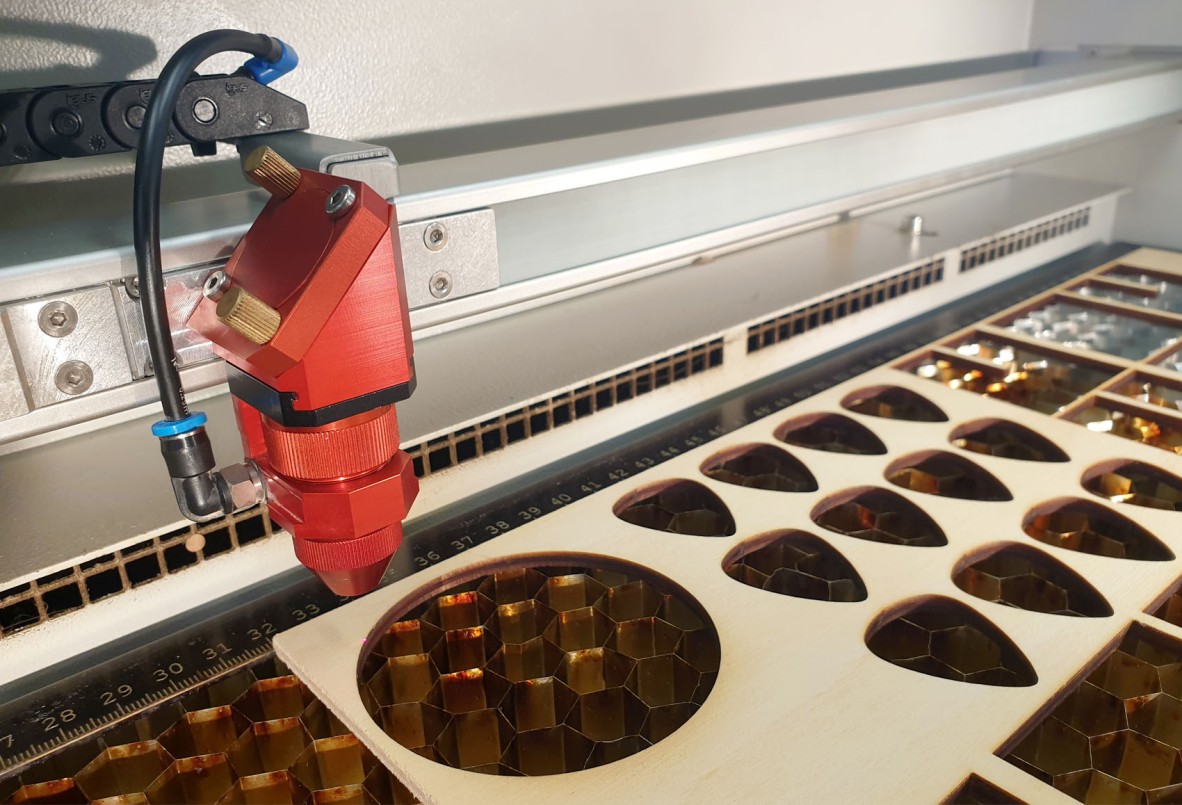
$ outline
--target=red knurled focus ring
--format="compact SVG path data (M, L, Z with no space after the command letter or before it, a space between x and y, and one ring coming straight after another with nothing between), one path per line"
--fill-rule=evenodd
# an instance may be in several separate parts
M271 466L279 475L311 482L333 482L358 477L374 470L386 463L399 450L399 434L395 407L390 405L317 428L287 428L267 418L263 417L263 433Z
M310 569L324 571L361 568L389 558L396 552L402 541L402 527L400 522L350 540L335 541L293 540L295 553L300 562Z

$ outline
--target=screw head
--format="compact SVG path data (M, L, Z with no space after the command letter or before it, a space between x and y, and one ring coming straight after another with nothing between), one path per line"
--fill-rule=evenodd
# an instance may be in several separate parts
M128 126L134 130L138 130L142 128L146 114L146 107L142 105L136 104L128 108L124 114L124 119Z
M67 109L60 109L53 113L51 120L51 127L54 132L61 137L72 138L77 137L82 131L83 127L83 123L79 115L74 111Z
M38 323L41 330L46 334L55 338L63 337L71 333L76 327L78 320L77 311L66 302L58 300L44 305L38 313Z
M432 296L436 298L443 299L450 295L453 289L452 279L449 273L445 271L439 271L432 275L429 281L429 290Z
M256 117L256 128L261 130L269 128L273 122L273 117L271 113L267 112L260 112Z
M138 277L126 277L123 281L125 291L131 299L139 299L140 295Z
M434 222L427 226L424 232L423 238L426 248L432 251L440 251L447 245L448 239L448 231L442 223Z
M231 281L229 277L224 271L219 269L209 274L204 282L202 290L204 296L212 301L216 301L220 299L230 287Z
M343 184L337 187L328 198L325 205L325 213L334 217L339 217L345 214L354 204L356 200L356 193L351 186Z
M218 108L214 101L208 98L202 97L196 100L193 105L192 110L193 117L198 123L205 124L209 124L215 121L218 115Z
M82 394L90 388L93 382L93 371L89 365L81 361L73 360L64 363L59 367L55 375L55 384L61 392L70 395Z

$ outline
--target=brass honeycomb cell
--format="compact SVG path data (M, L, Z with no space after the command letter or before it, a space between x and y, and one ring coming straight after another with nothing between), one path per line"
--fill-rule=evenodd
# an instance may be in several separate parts
M876 487L866 487L841 493L824 501L813 510L812 519L818 525L828 530L856 538L875 542L916 547L936 547L946 545L947 539L943 531L929 516L913 503L894 492Z
M820 413L800 416L783 423L775 431L775 438L791 445L829 452L858 455L883 455L887 453L886 445L868 428L850 417L834 413Z
M926 494L970 500L987 501L1005 501L1013 499L1011 493L999 480L982 468L962 456L942 451L926 451L902 457L891 463L885 472L885 478L897 486Z
M943 801L942 805L1022 805L1022 801L991 783L976 775L972 774L951 794Z
M954 573L953 581L962 590L981 599L1025 610L1053 614L1083 617L1106 617L1112 615L1112 608L1099 592L1074 571L1041 551L1022 545L1007 545L962 567Z
M1152 615L1182 628L1182 578L1173 587L1168 597L1152 611Z
M732 578L750 586L793 597L835 602L855 602L867 599L867 590L860 576L844 556L826 542L806 532L795 530L787 530L753 538L724 561L724 571Z
M499 571L445 591L402 616L370 639L358 683L370 714L388 736L417 754L456 768L498 775L550 775L598 766L633 755L672 733L693 715L709 693L720 666L719 636L700 607L668 582L638 567L626 571L579 567L530 567Z
M1043 462L1069 462L1069 456L1051 441L1027 427L1004 420L991 419L972 422L956 427L949 440L955 447L972 452L1017 460Z
M1098 405L1094 405L1077 411L1070 417L1072 421L1086 426L1090 431L1110 434L1182 455L1182 428L1165 418L1157 419L1149 419L1137 414Z
M1134 623L1115 648L1042 721L1035 724L1005 756L1008 761L1078 801L1100 803L1125 802L1144 803L1175 802L1182 798L1182 699L1179 669L1182 665L1182 642Z
M735 533L735 525L732 515L719 497L702 484L687 480L676 480L652 484L627 494L614 505L613 512L618 518L635 525L655 530L694 536L717 537L729 536Z
M998 686L1028 686L1036 683L1037 675L1026 657L1002 631L972 609L952 599L933 596L913 604L883 623L872 628L866 639L867 645L875 655L897 666L929 675L955 681Z
M701 469L704 474L716 480L736 485L773 491L792 492L809 492L818 490L816 479L804 464L781 448L768 444L752 444L735 447L714 455L703 463Z
M1002 400L1047 414L1053 414L1113 377L1116 371L1067 360L1033 350L984 337L972 337L961 342L955 347L956 353L975 360L971 362L939 357L919 362L913 370L918 376L939 382L951 388L964 390ZM976 361L992 364L992 368L979 366Z
M1151 465L1136 460L1094 467L1085 472L1082 484L1089 492L1116 502L1139 506L1177 511L1182 510L1182 479Z
M104 805L147 803L222 803L248 805L259 803L415 803L410 791L383 769L337 719L297 681L283 664L273 659L234 673L107 730L91 741L70 747L0 783L0 802L100 802ZM413 635L410 630L386 636L385 648L432 648L441 635L427 626ZM405 728L408 723L426 723L426 730L436 729L429 704L407 705L423 712L407 713L398 706L385 708L391 728Z
M1043 543L1068 550L1115 558L1150 561L1171 561L1174 557L1174 553L1157 538L1135 522L1097 503L1077 498L1065 498L1042 504L1027 514L1023 522L1023 529L1027 535Z
M894 386L880 386L856 391L846 396L841 403L843 408L861 414L889 419L923 422L945 422L948 418L940 408L920 395L906 388Z

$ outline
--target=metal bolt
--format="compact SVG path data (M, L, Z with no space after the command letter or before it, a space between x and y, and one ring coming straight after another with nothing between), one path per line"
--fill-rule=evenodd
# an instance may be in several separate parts
M192 109L193 116L196 121L203 124L209 124L216 120L218 113L217 105L210 98L200 97L194 103Z
M335 217L339 217L345 214L352 207L356 200L356 194L352 187L348 185L339 185L328 198L325 205L325 212L329 215Z
M43 306L38 315L38 323L42 331L51 337L58 338L68 335L75 329L78 319L76 310L70 305L63 301L54 301Z
M440 251L447 245L448 239L448 231L442 223L434 222L427 226L423 236L425 247L432 251Z
M212 301L216 301L220 299L230 287L231 281L228 275L222 270L217 270L209 274L203 286L203 295Z
M123 281L124 288L129 297L133 299L140 299L140 294L138 281L138 277L126 277Z
M125 121L130 128L137 130L142 129L146 114L146 107L138 104L130 107L125 111L124 117Z
M905 216L901 225L899 231L912 237L917 238L923 236L933 236L937 234L936 232L925 228L925 221L923 216L918 214L910 214Z
M273 117L271 113L267 112L260 112L256 117L256 128L261 129L269 128L273 122Z
M79 395L89 389L93 382L93 371L89 365L81 361L73 360L63 363L58 369L55 376L55 383L59 390L68 395Z
M451 294L453 288L452 279L449 273L445 271L439 271L432 275L429 281L429 290L433 297L441 299L445 298Z

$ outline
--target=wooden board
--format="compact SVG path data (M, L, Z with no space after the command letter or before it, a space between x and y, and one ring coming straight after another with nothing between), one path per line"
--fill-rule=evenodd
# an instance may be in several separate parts
M1116 460L1138 460L1182 476L1182 458L1165 450L1091 431L1072 422L941 385L898 368L884 366L607 489L275 638L277 653L372 751L425 802L682 801L934 802L946 796L972 772L1031 802L1073 801L997 756L1019 729L1042 710L1136 619L1182 639L1182 629L1143 614L1182 576L1182 560L1138 561L1092 555L1044 545L1022 532L1029 511L1059 497L1085 498L1133 520L1161 540L1175 555L1182 554L1182 513L1109 502L1082 489L1080 480L1091 467ZM518 778L487 776L434 763L400 746L369 717L357 689L360 653L379 622L456 583L505 565L595 564L595 556L614 557L652 569L680 584L710 615L720 635L721 665L716 685L697 714L667 739L629 758L595 769L544 777ZM867 649L867 633L916 600L936 595L958 602L988 620L1012 640L1037 673L1037 683L1023 687L998 687L937 678L889 663ZM1007 607L969 595L952 581L965 559L1001 541L1040 549L1090 582L1115 610L1111 617L1075 618ZM737 582L722 570L727 557L746 542L780 529L800 529L821 538L848 560L866 584L866 600L839 603L780 595ZM921 547L876 543L824 530L813 521L813 512L844 492L861 486L885 488L913 502L946 533L947 546ZM613 515L613 505L638 488L675 479L691 479L715 492L735 518L735 536L715 538L666 533L633 525ZM928 450L956 453L993 475L1011 492L1012 501L971 501L922 493L894 486L883 475L902 455ZM699 468L713 456L738 445L776 444L804 463L817 480L817 491L795 493L742 487L705 476ZM1065 450L1071 461L1051 464L977 454L951 447L948 436L961 424L984 418L999 418L1032 429ZM886 455L845 455L785 445L773 436L781 423L808 413L844 413L873 431L889 449ZM840 406L847 395L875 385L901 387L920 394L947 414L947 422L903 421L851 413ZM1143 249L1118 261L1123 265L1145 265L1182 276L1182 257ZM1114 361L1114 370L1133 371L1127 362Z

